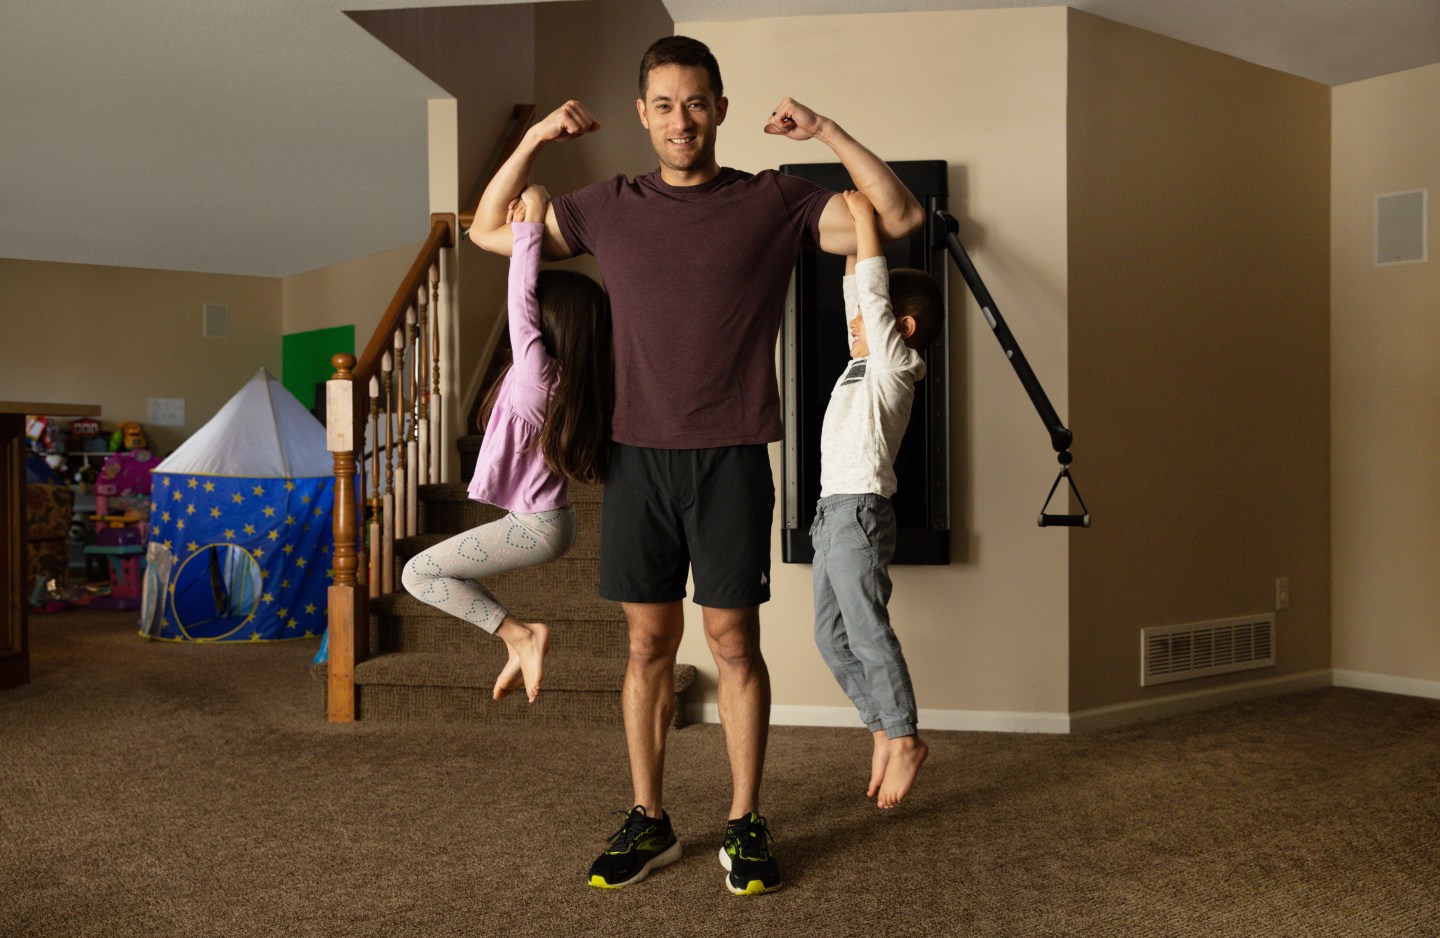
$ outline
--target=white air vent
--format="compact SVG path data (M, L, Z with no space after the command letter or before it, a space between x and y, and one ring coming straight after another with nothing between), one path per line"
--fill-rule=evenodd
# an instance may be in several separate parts
M1154 627L1141 630L1141 685L1145 686L1243 670L1273 666L1275 662L1274 615L1263 615L1174 626Z
M205 303L203 307L203 337L228 337L228 306L221 304Z
M1420 189L1375 196L1375 266L1425 262L1427 258L1427 237L1426 222L1427 189Z

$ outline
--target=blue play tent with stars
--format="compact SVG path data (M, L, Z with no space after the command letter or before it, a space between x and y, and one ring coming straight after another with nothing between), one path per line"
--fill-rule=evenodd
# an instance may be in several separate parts
M326 598L332 567L333 460L327 450L325 428L282 384L262 368L212 419L154 469L140 633L152 639L203 642L251 642L320 637L326 628Z

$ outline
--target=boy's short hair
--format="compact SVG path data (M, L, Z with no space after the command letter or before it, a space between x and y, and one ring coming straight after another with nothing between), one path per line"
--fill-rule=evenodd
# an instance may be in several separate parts
M938 337L944 322L945 307L943 294L937 279L925 271L912 268L895 268L889 272L889 291L893 314L897 321L904 316L910 316L915 324L914 332L906 341L908 346L918 351L923 350Z
M652 43L644 55L640 67L639 80L640 98L644 99L648 91L648 75L653 69L667 65L696 66L703 67L707 72L712 93L717 100L723 96L723 85L717 59L704 43L686 36L675 35L661 38Z

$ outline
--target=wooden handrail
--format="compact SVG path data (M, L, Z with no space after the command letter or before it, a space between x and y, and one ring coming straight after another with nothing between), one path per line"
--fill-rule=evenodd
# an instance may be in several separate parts
M444 253L456 246L461 222L473 222L473 209L496 170L518 146L534 112L534 105L515 105L511 125L487 171L477 180L469 215L432 214L427 237L387 307L359 360L348 354L333 356L334 377L327 383L327 447L332 454L335 477L333 579L328 595L327 711L330 722L349 722L359 715L354 669L368 656L369 599L395 589L396 542L417 532L419 486L443 481L444 397L441 360L442 334L453 317L447 292L441 292L442 264L454 261Z
M516 104L512 110L510 131L502 141L495 157L484 172L479 174L476 185L467 200L461 203L462 210L459 216L461 232L467 231L473 223L478 203L486 187L498 169L510 156L519 145L533 118L535 111L535 104Z
M353 373L354 381L363 382L375 374L384 352L391 347L393 335L403 322L406 310L414 303L419 288L428 282L428 272L441 250L455 245L455 216L447 214L432 214L429 234L381 318L364 352L358 360Z

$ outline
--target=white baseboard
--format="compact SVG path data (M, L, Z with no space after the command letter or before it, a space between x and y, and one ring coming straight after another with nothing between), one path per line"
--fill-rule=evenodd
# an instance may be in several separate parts
M1203 710L1235 702L1297 691L1327 687L1332 685L1332 671L1317 670L1299 674L1241 683L1187 693L1176 694L1073 712L1069 715L1071 732L1087 732L1138 721Z
M1078 711L1073 713L1035 712L975 711L920 709L920 728L939 730L1065 734L1087 732L1139 721L1205 710L1235 702L1332 686L1344 687L1440 700L1440 682L1337 669L1319 670ZM847 707L776 705L771 710L771 725L862 728L855 710ZM719 724L718 704L708 703L691 706L686 712L690 722Z
M1407 678L1349 670L1336 669L1332 672L1334 686L1375 691L1399 695L1436 699L1440 699L1440 681L1435 681Z
M1069 732L1069 717L1064 713L943 710L922 708L919 712L920 729L1063 734ZM864 728L852 707L776 705L771 708L771 725L783 726L845 727ZM691 707L687 712L691 722L719 724L718 704L708 703Z

